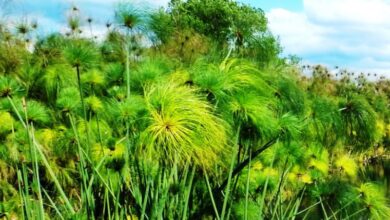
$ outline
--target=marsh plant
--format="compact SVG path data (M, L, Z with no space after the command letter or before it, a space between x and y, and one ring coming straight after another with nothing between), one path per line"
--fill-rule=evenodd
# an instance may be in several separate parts
M5 27L0 28L0 161L0 219L297 219L390 219L389 192L367 175L367 167L388 158L390 137L389 81L383 77L371 82L363 77L355 80L340 68L337 76L331 75L326 67L302 67L296 60L282 57L277 39L269 33L264 12L230 0L188 1L172 0L166 10L144 11L128 3L121 3L115 11L115 23L107 22L107 36L101 41L80 35L82 11L73 5L68 19L69 33L40 36L32 51L26 49L19 36L28 34L29 28L18 25L15 32ZM312 77L304 77L304 71L313 71ZM91 30L92 18L87 19Z

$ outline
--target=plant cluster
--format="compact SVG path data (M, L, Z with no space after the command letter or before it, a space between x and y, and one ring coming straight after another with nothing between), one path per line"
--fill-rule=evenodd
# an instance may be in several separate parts
M389 155L390 133L390 81L384 78L371 82L364 76L354 79L353 75L341 69L335 77L325 66L301 67L292 59L280 58L278 40L268 33L266 18L262 11L229 0L185 1L172 0L168 9L145 13L130 4L119 4L115 14L116 23L107 22L107 34L103 41L96 41L90 28L91 36L82 38L78 7L72 6L68 21L70 33L39 36L32 51L24 39L26 34L18 25L16 33L6 27L0 30L0 219L268 219L367 219L390 219L390 207L386 192L365 174L366 167ZM306 77L302 74L308 70L313 71L312 77ZM88 17L89 28L94 19Z

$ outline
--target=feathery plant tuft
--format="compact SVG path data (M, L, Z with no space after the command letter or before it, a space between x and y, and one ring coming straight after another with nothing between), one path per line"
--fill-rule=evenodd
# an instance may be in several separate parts
M136 8L134 5L124 2L118 4L115 13L115 18L117 23L121 26L129 31L134 31L138 29L138 30L143 28L145 24L145 20L147 15L147 13L139 8Z
M4 76L0 76L0 98L13 97L13 96L18 97L22 96L24 94L24 90L22 86L15 80L9 77Z
M67 61L72 67L76 68L80 68L87 69L92 67L98 63L99 59L99 54L97 50L92 43L84 40L78 39L77 39L70 42L66 46L64 50L64 55Z
M13 102L15 103L16 107L13 112L16 118L19 111L19 114L25 112L25 116L21 116L26 119L29 123L33 122L34 124L42 126L47 125L52 122L52 118L46 106L38 101L30 100L24 103L25 102L20 99L14 99Z
M227 147L227 140L228 134L225 123L212 112L212 107L196 93L196 90L183 86L177 85L173 82L167 82L152 85L147 91L145 97L147 109L150 115L147 120L149 121L148 126L142 134L141 144L145 146L145 154L152 158L171 162L179 161L179 164L184 164L188 161L192 161L196 165L206 168L211 168L217 161L217 157L223 155L224 150L230 151Z
M339 102L340 111L344 128L344 134L350 144L354 144L358 148L363 149L368 147L374 143L375 139L375 135L376 129L375 130L376 122L376 117L375 113L370 105L363 98L356 96L351 96L346 99Z
M390 218L390 209L388 206L389 199L384 196L382 189L381 190L379 186L372 183L364 183L358 188L358 192L359 190L361 197L362 195L361 199L365 207L366 208L362 210L367 210L369 213L370 218L375 219L379 219Z

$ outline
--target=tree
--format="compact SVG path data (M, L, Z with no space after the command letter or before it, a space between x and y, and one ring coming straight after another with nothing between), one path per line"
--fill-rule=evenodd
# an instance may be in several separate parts
M140 10L134 7L135 6L130 4L124 3L118 5L118 7L115 13L115 17L120 27L124 29L125 33L125 38L123 44L124 49L126 52L126 77L125 75L127 86L127 98L130 98L130 71L129 67L130 63L130 55L131 47L136 47L136 35L139 31L143 31L146 23L145 19L147 14Z
M269 31L267 25L267 20L263 11L260 9L255 8L229 0L208 0L206 1L196 0L180 1L171 1L167 10L160 10L151 15L150 28L161 42L164 44L170 43L169 39L175 39L176 48L182 48L191 38L193 34L186 34L185 40L176 37L182 33L193 31L208 38L213 39L213 44L217 45L220 49L228 49L233 43L238 49L238 55L254 59L262 66L278 56L281 51L278 41L275 38ZM208 40L203 40L206 45Z
M243 45L253 34L263 32L267 30L267 22L263 10L253 8L247 5L243 5L231 0L209 0L205 1L197 0L190 0L188 1L181 1L170 4L171 8L167 9L175 16L173 19L177 26L187 28L189 27L200 32L200 33L213 38L218 42L226 42L234 39L238 45Z

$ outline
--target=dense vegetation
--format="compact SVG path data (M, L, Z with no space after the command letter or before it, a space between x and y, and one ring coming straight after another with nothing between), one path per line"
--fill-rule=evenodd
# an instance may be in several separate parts
M368 219L390 219L390 209L386 192L366 175L365 167L385 157L390 143L390 81L376 75L376 81L369 81L365 74L356 74L336 67L330 70L322 66L301 66L296 58L284 58L280 56L281 48L277 40L267 29L267 20L263 11L228 0L172 0L168 8L155 11L141 10L130 4L118 4L114 23L107 22L107 34L101 42L93 37L92 18L84 19L80 10L75 5L70 9L68 19L69 33L35 37L34 31L39 24L23 21L14 27L0 26L0 219L284 219Z

